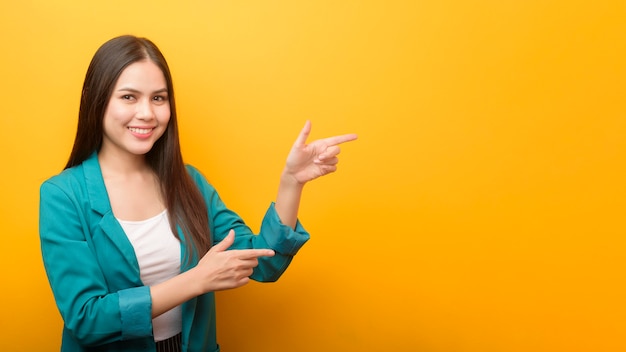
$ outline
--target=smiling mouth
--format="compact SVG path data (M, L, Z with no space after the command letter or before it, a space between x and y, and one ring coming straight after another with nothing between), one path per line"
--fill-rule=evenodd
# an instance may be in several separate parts
M152 133L153 128L138 128L131 127L127 128L133 133L140 134L149 134L151 131Z

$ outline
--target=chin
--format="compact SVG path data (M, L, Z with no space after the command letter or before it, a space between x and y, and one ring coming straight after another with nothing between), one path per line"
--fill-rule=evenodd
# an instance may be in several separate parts
M150 148L139 148L129 149L129 152L137 156L144 156L152 150L152 146L148 147Z

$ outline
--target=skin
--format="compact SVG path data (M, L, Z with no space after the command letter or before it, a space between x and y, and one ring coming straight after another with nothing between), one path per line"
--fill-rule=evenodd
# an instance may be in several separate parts
M98 155L113 211L116 217L126 220L143 220L161 213L165 208L157 177L147 165L145 155L166 130L170 117L170 109L164 75L153 62L146 60L131 64L122 73L116 83L103 120L104 128L103 143ZM274 251L270 249L229 250L235 235L232 229L224 240L213 246L194 268L150 288L152 300L152 316L156 317L194 297L209 292L236 288L247 284L260 256L274 256ZM275 207L282 224L295 228L303 187L307 182L336 171L340 149L339 145L357 139L355 133L320 139L307 144L307 139L311 131L311 124L308 120L300 132L289 153L279 183Z
M164 133L170 118L170 109L165 79L160 69L150 61L141 61L128 66L121 74L114 88L103 119L104 132L102 145L98 155L113 212L119 219L135 221L147 219L162 212L165 208L160 192L157 177L145 161L144 156Z

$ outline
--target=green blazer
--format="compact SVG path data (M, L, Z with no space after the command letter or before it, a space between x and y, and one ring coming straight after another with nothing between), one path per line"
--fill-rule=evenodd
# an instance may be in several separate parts
M39 226L43 263L59 310L64 321L61 351L156 351L152 329L150 290L141 282L138 263L132 246L112 212L96 152L80 165L68 169L44 182L40 190L40 221ZM225 206L215 190L195 168L187 166L188 171L203 195L208 209L209 220L214 243L221 241L232 228L236 233L236 240L231 248L272 248L277 254L270 258L259 258L259 264L251 278L258 281L275 281L281 276L300 247L310 238L298 221L295 231L281 223L272 202L263 220L259 234L255 235L239 216ZM183 352L220 351L216 339L214 294L210 292L182 304L182 334ZM181 272L196 266L199 258L187 252L185 242L188 238L179 230L181 241ZM186 259L189 254L192 259L190 264Z

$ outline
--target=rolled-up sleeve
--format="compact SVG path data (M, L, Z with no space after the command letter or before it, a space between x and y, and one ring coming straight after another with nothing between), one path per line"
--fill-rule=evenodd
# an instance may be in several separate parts
M263 219L259 235L261 236L270 248L281 254L294 256L298 251L306 242L311 237L298 220L294 229L283 224L282 223L275 209L275 204L272 202Z
M127 340L146 336L151 334L152 326L152 320L151 315L146 315L146 312L151 312L152 306L149 286L143 286L135 288L118 291L121 322L122 339Z

